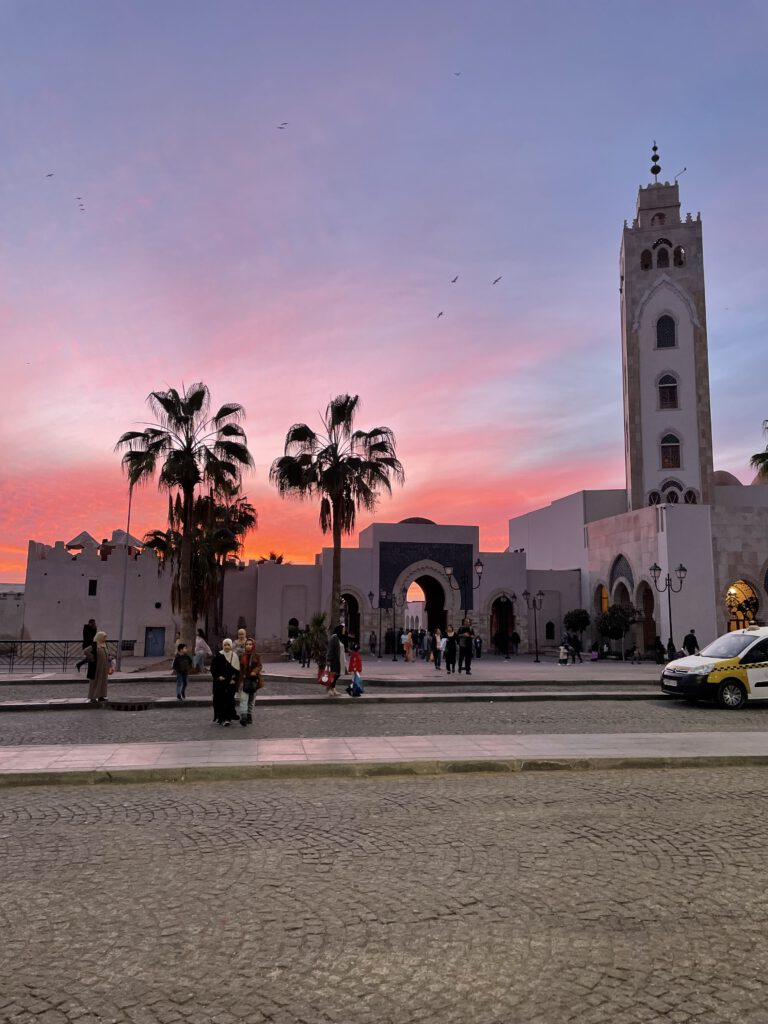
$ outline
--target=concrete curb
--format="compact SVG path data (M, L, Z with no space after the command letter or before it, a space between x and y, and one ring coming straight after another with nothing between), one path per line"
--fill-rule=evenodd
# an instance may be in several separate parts
M468 774L514 774L523 772L702 768L768 765L768 755L733 755L594 757L540 757L504 759L488 758L402 761L278 763L158 768L143 768L14 772L0 773L0 787L158 783L175 783L217 781L244 781L331 778L363 779Z
M478 676L471 683L462 678L455 680L447 677L430 679L380 679L369 675L365 676L365 685L399 689L442 687L490 686L507 688L539 686L571 688L584 686L615 687L654 685L658 683L660 678L659 673L652 678L620 679L593 679L571 680L558 677L543 679L484 679ZM71 685L80 685L87 689L87 681L83 676L39 679L35 678L16 679L12 676L0 675L0 695L4 686L24 687ZM126 675L111 677L109 683L110 687L132 684L164 684L170 687L175 685L175 679L168 673L158 675ZM320 689L314 675L298 676L277 675L265 673L265 683L287 683ZM201 675L192 675L190 681L201 680ZM210 682L210 675L202 674L204 681Z
M348 698L332 701L322 694L308 697L282 696L257 698L257 707L264 708L299 706L359 707L368 704L483 703L561 701L644 701L660 699L675 699L673 695L665 694L660 690L649 693L601 691L589 691L536 693L518 693L496 692L452 694L431 694L425 693L392 695L386 694L366 695L358 700ZM182 710L192 707L212 707L212 698L190 697L182 703L171 697L155 697L138 695L108 699L105 704L93 705L84 698L65 698L40 701L20 701L0 702L0 713L87 710L95 712L106 710Z

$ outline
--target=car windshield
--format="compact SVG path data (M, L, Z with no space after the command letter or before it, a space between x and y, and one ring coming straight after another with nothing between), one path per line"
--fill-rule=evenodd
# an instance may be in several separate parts
M720 659L733 658L738 656L757 639L753 635L748 635L731 633L719 638L701 650L701 656Z

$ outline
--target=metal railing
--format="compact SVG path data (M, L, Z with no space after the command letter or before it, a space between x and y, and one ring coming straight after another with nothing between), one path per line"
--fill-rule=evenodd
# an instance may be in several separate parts
M16 671L66 671L67 668L84 659L82 641L68 640L0 640L0 670L6 670L10 673ZM122 641L122 651L124 655L133 655L135 641ZM110 656L116 656L117 646L116 641L108 641L107 646Z

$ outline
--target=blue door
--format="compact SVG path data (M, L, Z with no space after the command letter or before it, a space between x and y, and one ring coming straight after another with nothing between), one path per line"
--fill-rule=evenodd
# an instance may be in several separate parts
M165 652L165 627L146 627L145 632L144 657L164 656Z

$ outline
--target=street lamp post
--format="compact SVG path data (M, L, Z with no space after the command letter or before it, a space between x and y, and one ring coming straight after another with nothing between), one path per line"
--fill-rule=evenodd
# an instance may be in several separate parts
M398 657L397 658L398 645L396 626L396 608L404 608L407 602L407 587L403 586L400 599L398 599L394 592L390 596L392 605L393 621L393 661L397 663Z
M687 569L681 562L674 571L680 585L674 588L670 572L665 573L665 586L660 588L658 582L662 572L661 567L655 562L649 569L656 591L661 594L667 592L668 600L669 639L674 649L672 618L672 612L671 597L672 593L678 593L682 590L683 582L687 574Z
M369 601L373 609L378 609L379 613L378 648L378 652L377 659L382 660L382 613L383 603L387 601L389 597L388 592L382 588L379 592L379 598L378 605L374 606L373 602L374 596L372 590L368 594Z
M539 590L535 595L531 595L529 591L525 590L522 595L528 609L533 611L534 617L535 663L539 663L538 638L537 615L542 608L543 602L545 596L543 591Z
M451 589L459 592L462 600L463 618L466 618L467 610L470 579L468 577L466 572L462 572L461 576L457 579L452 566L444 566L444 572L449 582ZM478 557L473 568L478 581L472 583L472 591L477 590L480 585L484 566L482 560Z

